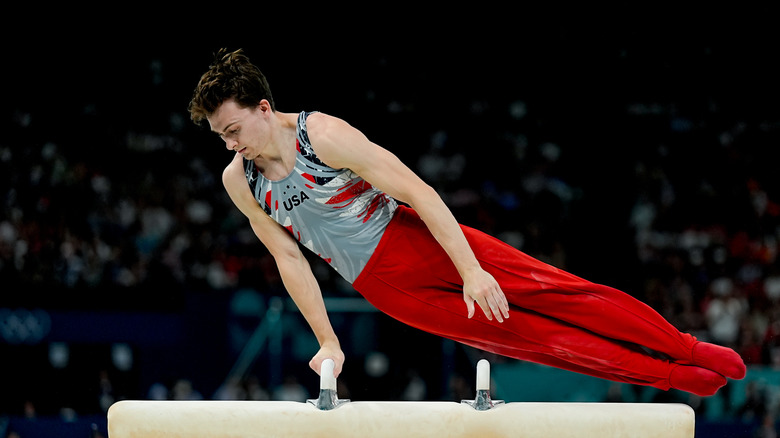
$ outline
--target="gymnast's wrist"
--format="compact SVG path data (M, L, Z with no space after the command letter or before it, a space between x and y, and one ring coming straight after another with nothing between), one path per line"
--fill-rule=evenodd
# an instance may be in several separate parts
M319 343L321 349L336 349L341 350L339 338L334 335L322 339Z
M466 282L471 278L480 274L484 269L477 263L470 266L460 271L461 278Z

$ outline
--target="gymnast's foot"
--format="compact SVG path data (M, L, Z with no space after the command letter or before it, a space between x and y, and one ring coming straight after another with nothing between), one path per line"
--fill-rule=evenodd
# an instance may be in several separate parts
M717 373L725 377L738 380L744 378L746 374L746 367L741 357L734 350L724 347L709 343L699 341L694 344L692 351L692 365L708 369Z
M726 378L714 371L696 366L680 365L674 365L669 376L669 382L672 388L692 393L704 397L713 395L723 386L727 383Z

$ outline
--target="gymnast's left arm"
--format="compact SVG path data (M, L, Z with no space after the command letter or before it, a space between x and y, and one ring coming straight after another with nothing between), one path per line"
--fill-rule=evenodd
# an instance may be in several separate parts
M474 302L478 304L487 318L492 320L494 315L500 323L509 316L507 299L495 279L481 267L454 216L435 190L423 181L394 155L385 149L371 142L358 130L341 120L321 113L309 115L307 126L310 140L319 158L332 167L351 169L371 184L394 198L407 203L416 211L439 243L451 258L463 280L464 298L469 318L473 317L475 311Z

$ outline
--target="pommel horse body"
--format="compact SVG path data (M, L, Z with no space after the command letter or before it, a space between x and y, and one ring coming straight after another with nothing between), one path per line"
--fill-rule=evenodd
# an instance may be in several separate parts
M279 401L119 401L108 410L108 429L110 438L217 438L370 437L374 438L391 437L480 437L567 438L571 437L626 438L694 438L694 412L689 406L681 404L631 403L509 403L490 400L489 362L482 360L477 365L477 393L475 399L460 402L356 402L338 399L332 361L325 361L322 366L319 398L306 403Z

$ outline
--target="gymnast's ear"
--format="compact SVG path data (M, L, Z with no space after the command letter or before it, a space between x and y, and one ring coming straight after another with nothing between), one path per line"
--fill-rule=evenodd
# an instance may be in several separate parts
M266 99L261 99L256 108L254 109L259 110L264 113L268 112L269 113L273 113L274 111L272 106L268 100Z

